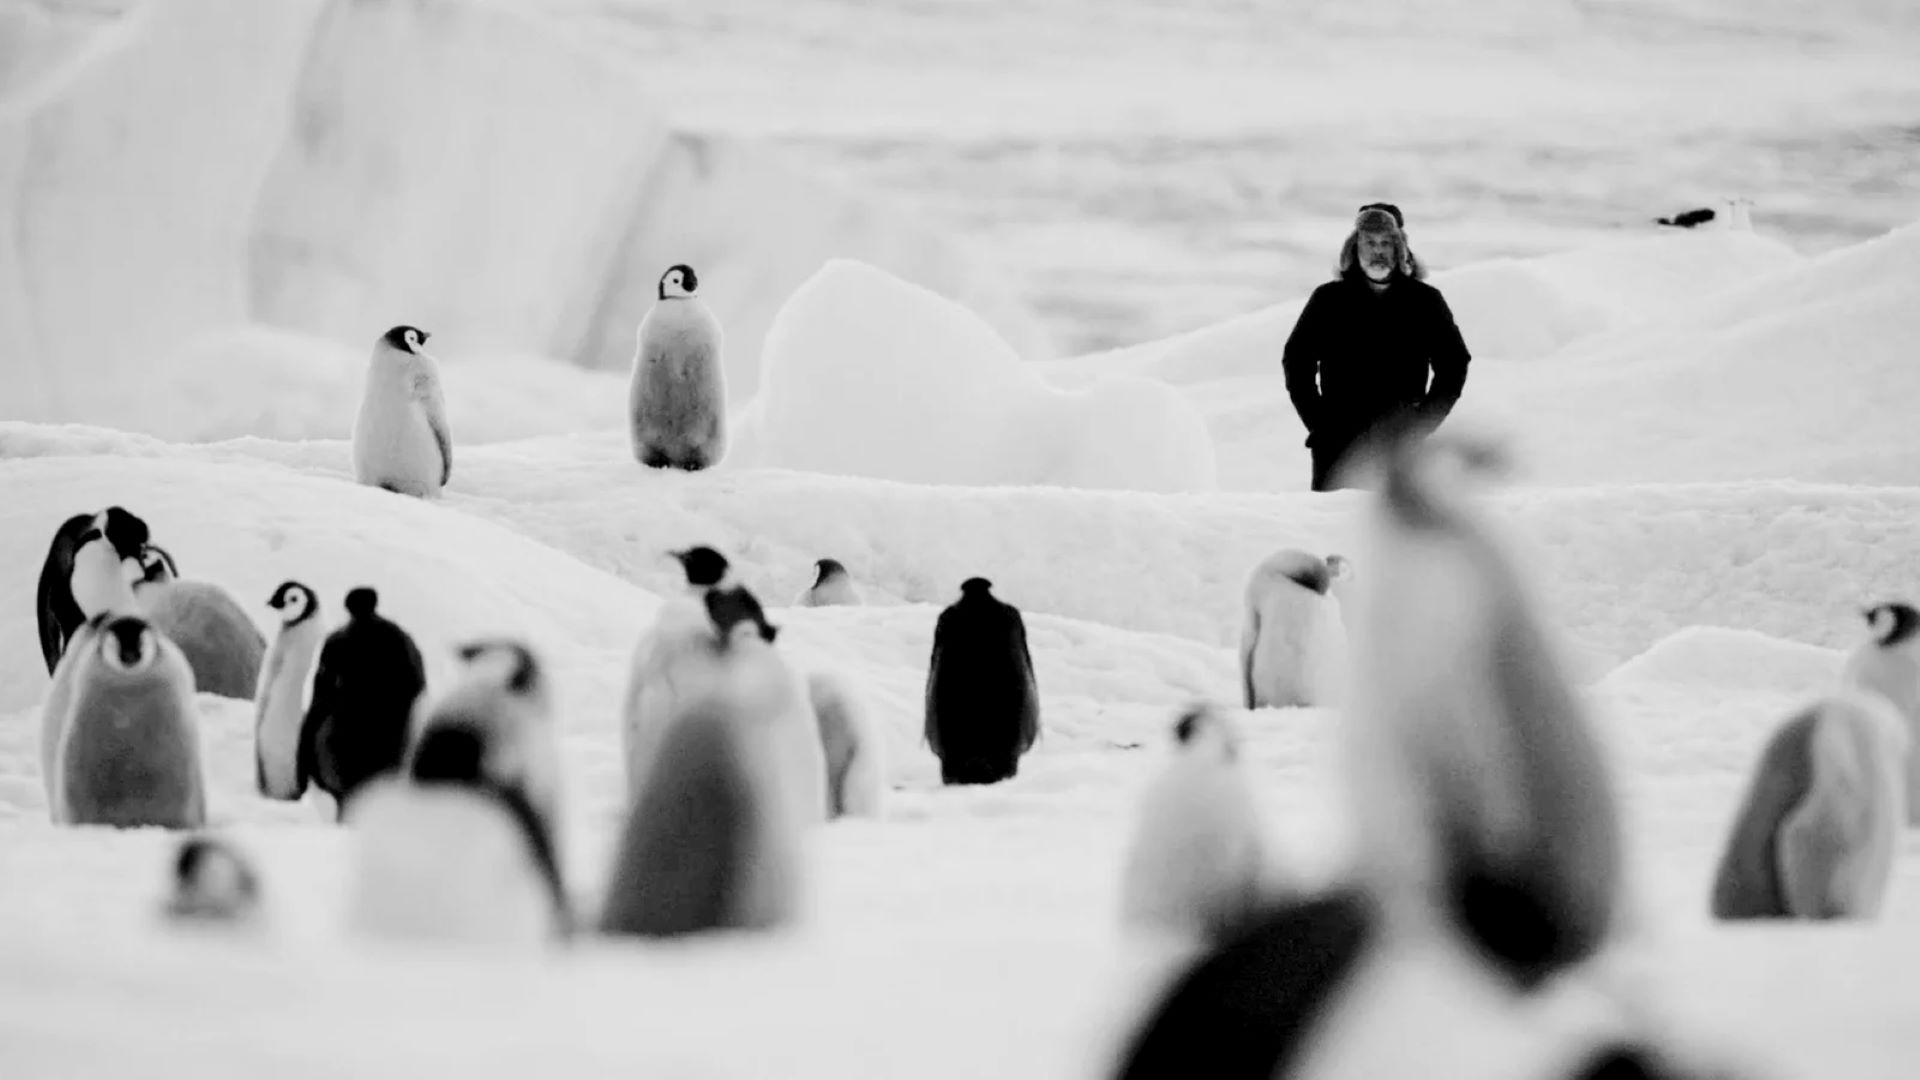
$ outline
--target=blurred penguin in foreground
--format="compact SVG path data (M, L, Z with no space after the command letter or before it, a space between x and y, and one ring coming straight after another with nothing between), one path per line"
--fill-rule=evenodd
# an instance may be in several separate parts
M1447 461L1403 437L1391 445L1368 525L1370 574L1357 583L1352 702L1342 727L1355 859L1346 881L1320 893L1272 903L1174 979L1126 1047L1113 1075L1135 1080L1203 1074L1216 1078L1385 1078L1539 1080L1705 1076L1657 1015L1658 986L1624 982L1607 955L1623 934L1621 839L1613 785L1605 759L1524 577L1442 464L1486 464L1484 451Z
M1383 426L1411 419L1414 429L1429 434L1443 422L1463 392L1471 356L1441 292L1425 280L1425 271L1408 244L1401 210L1390 203L1363 205L1339 255L1336 279L1317 287L1307 300L1284 347L1283 368L1287 392L1306 430L1312 464L1311 491L1354 486L1355 474L1339 468L1351 451L1367 442Z

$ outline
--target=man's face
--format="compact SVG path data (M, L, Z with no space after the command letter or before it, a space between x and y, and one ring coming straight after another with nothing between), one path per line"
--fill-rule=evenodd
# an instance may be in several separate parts
M1357 256L1363 270L1372 280L1383 281L1389 277L1394 269L1397 252L1394 238L1388 233L1363 231L1358 235Z

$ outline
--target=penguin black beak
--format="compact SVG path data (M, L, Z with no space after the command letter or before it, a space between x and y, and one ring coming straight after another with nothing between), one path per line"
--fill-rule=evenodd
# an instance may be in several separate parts
M422 329L419 333L421 343L423 344L431 338L432 334Z

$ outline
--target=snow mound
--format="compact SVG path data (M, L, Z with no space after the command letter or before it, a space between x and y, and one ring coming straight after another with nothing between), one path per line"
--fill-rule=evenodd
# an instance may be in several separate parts
M1659 683L1670 685L1731 688L1746 691L1811 696L1837 679L1843 658L1841 651L1782 639L1747 629L1692 625L1668 635L1608 674L1602 685Z
M34 74L0 120L0 369L12 417L92 421L123 385L145 383L152 359L209 330L258 322L358 347L397 322L424 326L451 352L541 356L624 370L659 273L673 261L697 264L710 303L729 328L729 380L743 394L757 385L760 335L776 304L828 255L854 254L973 305L1031 355L1048 350L1036 322L969 244L929 227L910 211L798 175L767 152L725 138L677 134L650 103L643 72L596 43L565 36L547 14L487 3L358 4L340 0L180 0L143 5L101 36L113 47L73 45L71 33L33 32L14 40L37 71L52 64L67 75ZM202 404L180 396L156 417Z
M769 333L762 393L742 418L748 431L735 451L737 463L922 483L1120 488L1159 492L1208 490L1216 481L1212 442L1198 413L1172 387L1140 376L1096 381L1082 391L1063 391L1050 386L994 330L963 307L856 259L834 259L823 267L782 306Z

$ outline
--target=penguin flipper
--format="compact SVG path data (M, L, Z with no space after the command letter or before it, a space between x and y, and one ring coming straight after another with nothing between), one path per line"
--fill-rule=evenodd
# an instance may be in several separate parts
M1257 708L1256 695L1252 670L1253 659L1259 636L1259 620L1258 609L1250 606L1243 631L1239 656L1242 679L1242 686L1245 708L1250 711Z
M1864 802L1866 781L1844 728L1846 721L1830 713L1815 716L1807 750L1812 777L1805 798L1782 819L1774 847L1782 899L1789 914L1803 918L1832 918L1853 915L1848 900L1850 882L1843 881L1855 860L1849 857L1864 845L1867 826L1857 809Z
M452 448L449 428L445 413L444 396L436 382L422 374L415 377L414 390L442 458L442 470L440 482L442 486L450 481L452 462Z
M38 635L49 676L53 673L69 639L65 626L69 622L77 624L85 620L71 595L68 580L71 573L76 541L92 520L93 515L77 514L62 523L50 545L38 584L37 609Z

